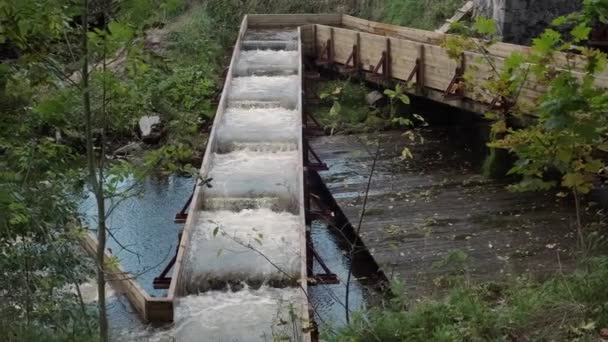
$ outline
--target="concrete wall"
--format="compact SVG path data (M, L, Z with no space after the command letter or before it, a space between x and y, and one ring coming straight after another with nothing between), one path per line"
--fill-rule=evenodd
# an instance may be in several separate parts
M532 38L537 36L545 30L556 17L576 11L581 7L581 1L575 0L474 0L476 14L493 18L498 22L499 29L504 41L521 44L529 44Z

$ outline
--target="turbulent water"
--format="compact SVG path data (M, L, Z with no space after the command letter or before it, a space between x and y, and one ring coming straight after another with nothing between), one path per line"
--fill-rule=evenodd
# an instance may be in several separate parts
M235 280L253 283L261 283L266 281L290 284L292 279L299 279L301 270L300 245L300 224L298 216L284 212L274 212L268 209L258 209L254 210L243 210L239 212L221 211L206 213L195 225L191 239L190 257L190 268L193 275L189 280L190 285L189 292L198 292L196 287L207 288L213 288L215 284L221 284ZM246 246L251 245L255 247L256 251ZM267 259L272 260L272 265Z
M228 109L222 123L217 129L217 136L220 152L228 152L232 150L241 150L246 149L264 151L292 151L297 150L297 142L299 115L298 111L285 109L280 107L258 108L234 107Z
M301 133L301 120L298 109L300 96L299 51L277 50L283 46L288 49L297 38L297 31L292 30L284 32L269 31L249 32L245 37L247 48L241 51L234 65L232 82L227 89L227 107L216 122L214 151L206 158L211 158L206 178L210 186L202 187L199 208L195 211L189 244L184 262L183 287L188 296L179 299L176 309L175 324L171 330L155 336L155 340L204 341L248 341L273 340L278 337L300 338L303 323L298 315L304 313L306 300L298 284L302 274L302 239L305 229L297 195L302 189L301 153L299 149Z
M109 298L108 308L114 341L269 341L299 334L302 323L298 316L307 300L298 285L290 282L301 277L300 237L304 229L297 201L300 153L298 147L301 125L298 109L298 77L294 75L298 67L296 31L276 32L265 30L247 33L237 63L228 107L216 128L217 150L213 152L208 177L213 179L210 188L203 188L204 195L194 223L185 268L190 277L187 286L189 295L179 298L175 305L175 323L167 327L155 328L142 325L122 297ZM111 223L123 245L138 254L131 253L110 241L110 245L128 271L136 273L150 268L137 279L152 295L163 296L165 291L152 290L151 283L174 252L178 230L171 220L190 193L194 180L171 177L166 179L151 179L146 182L143 197L135 197L120 204L113 213ZM340 323L344 322L343 300L344 284L310 288L313 310L327 322ZM349 265L344 253L322 225L317 224L312 227L313 239L325 261L341 278L345 277ZM354 281L351 308L360 309L363 302L363 289ZM86 200L82 210L92 216L91 201Z
M195 295L179 298L176 308L174 325L165 330L145 329L139 329L121 334L121 339L125 341L139 341L162 342L187 341L205 342L222 341L276 341L276 337L285 336L292 336L294 331L302 330L301 319L293 309L292 303L301 302L305 299L299 289L277 289L265 287L255 290L247 287L238 291L210 291L202 295Z
M296 192L298 176L297 172L299 156L298 151L280 152L257 152L246 149L224 154L216 154L208 176L211 180L212 188L205 189L204 193L205 199L225 199L232 202L234 198L244 198L257 199L276 198L280 208L286 210L296 207Z

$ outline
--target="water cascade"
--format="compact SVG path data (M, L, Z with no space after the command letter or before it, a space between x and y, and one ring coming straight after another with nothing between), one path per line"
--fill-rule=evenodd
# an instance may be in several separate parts
M182 297L177 300L174 328L157 336L158 340L173 338L181 341L218 340L241 341L271 340L279 334L277 326L288 326L290 334L300 334L302 323L299 316L304 310L305 296L299 285L303 268L303 238L305 230L301 194L303 190L302 172L300 86L301 82L298 31L294 29L283 30L249 30L241 37L242 41L232 64L232 77L227 83L224 108L221 103L202 173L210 186L201 185L196 208L191 211L189 242L185 251L179 286Z

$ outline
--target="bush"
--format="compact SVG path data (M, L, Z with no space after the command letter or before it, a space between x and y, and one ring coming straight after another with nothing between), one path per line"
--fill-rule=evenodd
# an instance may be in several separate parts
M437 29L445 20L453 15L457 9L463 5L464 1L460 0L387 0L384 5L381 18L377 18L381 21L384 21L403 26L432 30Z

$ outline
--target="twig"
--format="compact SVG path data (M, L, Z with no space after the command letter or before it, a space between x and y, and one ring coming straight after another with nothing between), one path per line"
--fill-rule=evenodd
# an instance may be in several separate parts
M293 277L279 266L275 263L263 253L249 243L245 243L236 238L231 236L221 229L221 227L218 227L222 233L222 235L227 237L236 243L255 252L256 253L261 256L270 264L281 273L287 277L288 279L292 279ZM307 281L307 279L303 279L298 282L298 286L302 291L306 297L308 302L313 303L308 293L305 288L301 285L301 281ZM311 307L322 324L326 324L319 313L315 307L311 305Z
M356 232L355 233L355 237L360 236L360 232L365 214L371 183L377 162L379 156L380 150L380 143L378 142L377 148L374 157L370 173L368 179L365 195L359 220ZM353 268L353 258L355 247L354 245L351 249L349 257L350 259L349 269L347 279L346 288L345 307L346 305L345 311L347 324L350 323L349 301L350 297L350 286Z

